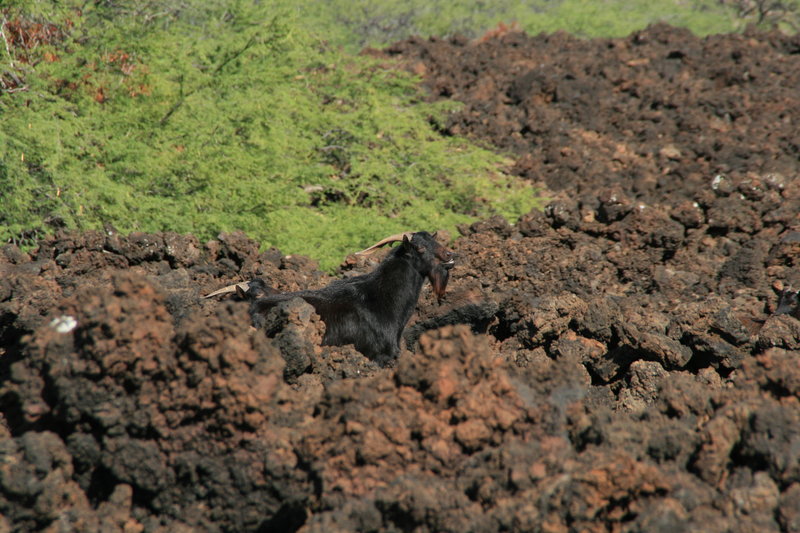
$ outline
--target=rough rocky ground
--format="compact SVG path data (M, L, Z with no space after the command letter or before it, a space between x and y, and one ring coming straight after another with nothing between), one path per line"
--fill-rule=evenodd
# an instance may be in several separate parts
M422 75L434 95L466 102L441 131L474 136L512 153L515 172L547 188L552 200L547 209L510 222L496 217L463 228L451 246L459 255L446 300L439 307L427 288L406 335L408 351L385 368L347 347L319 347L323 327L309 305L291 301L273 315L267 332L250 328L244 302L198 300L200 294L258 274L284 290L321 286L331 279L306 258L281 256L236 233L208 243L177 234L61 233L29 254L7 245L0 255L0 531L643 531L800 531L800 310L792 287L800 287L800 39L760 33L698 38L678 29L658 25L625 39L581 41L562 34L535 37L502 32L477 42L412 39L384 51ZM371 261L350 256L337 276L368 271Z

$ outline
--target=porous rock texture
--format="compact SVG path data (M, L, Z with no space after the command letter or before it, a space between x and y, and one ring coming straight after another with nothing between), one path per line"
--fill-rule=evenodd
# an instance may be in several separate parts
M444 134L469 135L514 153L513 171L542 187L550 205L512 222L496 217L463 227L451 246L458 255L446 298L439 306L427 286L405 335L406 351L388 364L370 361L351 347L320 347L324 324L301 299L284 303L270 314L265 331L251 328L244 301L198 298L226 284L261 276L282 291L321 287L332 279L367 272L379 258L348 257L335 277L320 272L312 260L267 250L238 232L206 243L178 234L59 233L28 254L8 244L0 252L0 531L456 531L799 531L800 521L800 309L776 315L780 292L800 286L800 136L800 38L758 33L700 38L662 24L622 39L582 41L562 34L536 36L498 32L478 41L410 39L379 53L421 74L434 98L454 98L466 104L441 127Z

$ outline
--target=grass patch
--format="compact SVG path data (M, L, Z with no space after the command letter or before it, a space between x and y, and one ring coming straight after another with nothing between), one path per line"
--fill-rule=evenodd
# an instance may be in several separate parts
M295 4L297 11L304 14L305 23L351 51L357 51L366 46L380 47L413 35L432 36L446 36L458 34L474 39L500 24L514 25L530 34L551 33L561 30L582 37L622 37L656 22L664 22L689 29L697 35L742 31L747 24L756 24L765 29L775 25L787 31L797 31L800 27L800 0L781 2L756 2L745 0L525 0L521 1L503 0L484 1L458 0L408 0L404 2L364 0L302 0Z

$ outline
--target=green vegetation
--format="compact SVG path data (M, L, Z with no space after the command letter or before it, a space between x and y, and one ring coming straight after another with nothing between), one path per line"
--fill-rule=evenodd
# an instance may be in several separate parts
M306 34L286 8L244 1L208 4L148 19L147 13L159 13L154 4L137 12L99 5L81 11L38 1L38 12L7 9L4 35L13 55L0 102L3 125L0 135L0 238L22 240L50 231L58 225L88 229L111 223L121 232L171 230L211 238L220 232L241 229L267 246L276 245L286 253L303 253L319 259L324 267L334 267L346 253L394 232L410 229L454 229L454 225L496 213L514 218L537 203L531 188L501 172L501 158L487 150L436 134L433 124L454 107L450 104L425 105L410 75L382 67L367 58L348 57Z
M213 239L219 232L241 229L267 246L315 257L328 269L349 252L388 234L407 229L453 229L456 224L499 213L511 219L537 205L535 190L502 172L502 157L462 139L443 138L435 128L456 105L426 103L413 77L352 53L364 45L382 45L413 34L478 36L501 23L516 23L527 32L565 30L585 36L625 34L660 19L702 33L740 29L744 21L791 24L800 0L777 2L762 0L637 0L490 2L444 1L286 0L143 0L139 2L65 0L5 0L0 10L0 241L27 244L61 226L90 230L109 222L122 232L171 230Z

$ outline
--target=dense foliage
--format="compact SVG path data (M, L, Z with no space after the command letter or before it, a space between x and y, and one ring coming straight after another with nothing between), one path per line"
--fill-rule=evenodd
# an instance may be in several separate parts
M422 103L414 78L364 58L346 56L309 36L293 19L292 13L273 4L242 2L194 5L170 12L151 4L132 12L109 2L79 8L45 2L4 10L4 36L11 57L5 70L0 137L0 238L23 242L60 225L93 229L109 223L124 232L169 230L194 233L205 239L236 228L287 253L306 253L332 267L347 252L397 230L448 228L495 211L512 217L530 209L536 201L531 188L501 173L502 160L491 152L435 133L435 125L449 107Z

